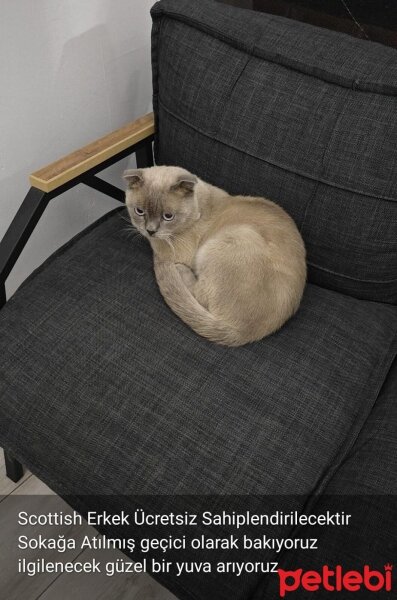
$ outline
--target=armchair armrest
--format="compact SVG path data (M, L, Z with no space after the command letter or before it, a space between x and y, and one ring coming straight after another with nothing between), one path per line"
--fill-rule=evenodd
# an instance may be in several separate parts
M135 153L138 167L147 167L153 165L152 144L154 133L154 121L153 112L141 117L119 129L110 133L74 152L35 172L30 175L30 181L31 187L4 236L0 243L0 308L6 303L5 282L14 265L50 200L56 197L72 187L82 183L123 203L125 196L123 190L97 177L96 173L102 170L126 156Z
M97 177L96 173L132 153L136 153L137 165L141 167L153 166L152 143L154 133L154 118L152 112L114 131L37 171L29 176L31 187L0 243L0 310L7 301L5 282L50 200L79 183L83 183L122 202L124 201L124 191ZM6 473L14 481L18 481L23 475L22 465L5 451Z
M30 175L30 184L34 187L48 193L103 163L144 140L154 135L154 122L153 113L149 113L87 145L39 170Z

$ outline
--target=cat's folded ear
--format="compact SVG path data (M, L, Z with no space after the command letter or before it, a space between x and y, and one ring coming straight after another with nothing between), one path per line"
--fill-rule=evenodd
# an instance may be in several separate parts
M175 191L183 196L187 196L192 194L195 186L198 180L196 176L191 174L187 174L181 176L174 185L173 184L170 190Z
M142 170L138 169L129 169L123 172L123 178L127 181L129 189L140 187L143 183L143 175Z

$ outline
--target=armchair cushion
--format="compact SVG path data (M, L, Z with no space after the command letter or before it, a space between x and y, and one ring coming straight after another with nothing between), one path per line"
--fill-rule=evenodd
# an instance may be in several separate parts
M313 283L365 299L397 304L397 118L397 50L284 18L236 8L208 0L162 0L153 7L153 86L157 133L155 149L157 163L180 165L232 193L266 196L282 205L294 218L300 228L308 250L309 278Z
M234 349L217 346L197 336L170 311L159 294L152 270L151 251L146 241L127 232L122 212L117 209L59 251L34 273L0 312L0 445L10 450L57 491L64 493L222 493L303 493L320 490L351 447L372 408L396 350L397 307L362 301L309 284L300 311L277 333L257 343Z
M374 406L351 451L325 488L322 495L316 499L316 511L320 513L330 509L355 515L348 528L334 527L301 528L299 536L307 535L318 539L318 552L312 553L302 550L294 550L286 552L283 557L283 569L294 570L298 566L305 571L314 569L321 571L323 565L342 565L345 571L370 563L375 568L383 569L395 552L397 540L397 441L396 437L397 425L397 404L396 400L397 380L397 360L395 360ZM276 578L263 578L250 600L260 600L278 597L278 587ZM299 600L309 600L313 597L311 593L299 590ZM373 593L360 590L360 598L373 598Z

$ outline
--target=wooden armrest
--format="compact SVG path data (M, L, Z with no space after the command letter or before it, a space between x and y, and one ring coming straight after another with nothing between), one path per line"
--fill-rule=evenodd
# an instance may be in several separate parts
M32 186L46 192L50 192L121 152L154 134L154 120L153 113L148 114L101 138L31 174L29 179Z

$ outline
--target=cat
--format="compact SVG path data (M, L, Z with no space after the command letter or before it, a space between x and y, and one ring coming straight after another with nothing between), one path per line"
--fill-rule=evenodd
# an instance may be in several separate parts
M256 341L275 332L298 310L305 286L306 278L305 246L294 221L282 208L268 199L245 196L231 196L225 191L207 183L180 167L155 166L151 168L126 170L123 176L127 182L126 203L132 224L149 241L153 251L155 277L164 300L175 313L198 334L213 342L228 346L239 346Z

